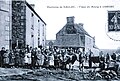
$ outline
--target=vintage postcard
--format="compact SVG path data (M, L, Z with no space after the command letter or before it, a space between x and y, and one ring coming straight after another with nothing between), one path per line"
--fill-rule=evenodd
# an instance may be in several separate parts
M97 81L112 80L120 80L120 1L118 0L60 0L0 0L0 70L0 80L21 80L50 81L82 81L93 80Z

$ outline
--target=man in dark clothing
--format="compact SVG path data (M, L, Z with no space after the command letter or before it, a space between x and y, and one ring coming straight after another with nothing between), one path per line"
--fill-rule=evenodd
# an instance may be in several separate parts
M24 49L20 49L19 53L20 59L20 66L23 67L24 65L24 60L25 54Z
M15 52L14 50L15 60L15 67L18 68L20 63L20 61L19 50L17 48Z
M15 56L12 50L10 50L9 57L9 66L12 67L14 65L15 61Z
M100 55L99 60L105 62L105 57L101 56Z
M2 47L2 50L0 52L0 66L3 67L3 58L4 60L3 56L5 52L6 52L4 47Z
M31 53L31 67L34 68L35 68L37 60L37 54L36 56L37 52L37 49L33 48L32 52Z
M59 65L58 60L59 60L57 56L57 52L55 50L54 55L54 64L55 68L58 68L58 63Z
M108 62L110 59L109 54L107 52L106 58L106 62Z
M103 70L105 69L105 65L104 61L101 61L99 65L100 69Z
M83 66L83 61L82 52L80 50L79 55L79 69L82 70Z
M28 53L30 52L30 49L28 44L26 48Z
M74 63L77 59L77 56L74 54L73 53L71 63L74 64Z
M116 60L116 54L114 52L111 56L112 59L115 60Z
M92 53L90 49L89 60L89 65L90 69L92 66L92 62L91 57Z
M81 65L82 61L82 53L80 53L79 56L79 62Z

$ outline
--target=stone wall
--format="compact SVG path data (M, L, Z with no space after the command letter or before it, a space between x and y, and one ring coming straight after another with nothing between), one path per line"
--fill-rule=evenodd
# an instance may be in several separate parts
M21 48L26 46L27 45L31 46L32 47L38 47L40 45L45 46L46 35L46 31L45 30L46 24L35 11L27 2L23 0L24 1L20 0L22 1L18 0L20 1L12 1L12 13L13 11L12 16L13 14L12 18L13 22L12 20L12 39L13 47L17 46L18 43L18 47Z
M19 48L25 47L25 38L26 34L25 36L26 29L24 28L26 28L25 24L26 26L26 20L25 18L26 14L25 16L26 10L25 1L12 1L12 44L13 48L17 46Z
M55 45L61 46L65 47L63 46L67 47L69 46L70 47L84 47L84 44L83 43L85 42L81 41L81 37L80 34L66 34L64 35L60 36L62 35L57 36L56 43L55 41Z

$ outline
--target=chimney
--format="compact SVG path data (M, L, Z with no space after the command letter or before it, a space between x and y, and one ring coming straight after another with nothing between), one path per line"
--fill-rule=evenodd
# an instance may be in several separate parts
M77 24L81 27L83 27L84 24L82 23Z
M76 17L72 16L71 17L67 17L67 24L74 24L74 18Z
M30 4L30 5L34 10L35 5L36 4Z

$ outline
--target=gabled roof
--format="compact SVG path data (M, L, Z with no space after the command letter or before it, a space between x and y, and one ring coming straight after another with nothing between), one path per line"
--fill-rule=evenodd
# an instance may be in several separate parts
M37 17L46 25L46 24L43 20L36 12L30 5L27 1L25 1L26 5L34 12L34 15L35 13Z
M74 24L74 28L76 29L78 34L80 34L87 35L91 37L84 29L82 25L76 24ZM57 34L62 35L67 34L66 30L67 24L56 34L59 35Z
M83 27L84 26L78 25L80 24L76 24L73 26L77 29L77 33L87 35L91 37L88 33Z
M94 44L93 48L98 49L100 49L95 45Z

